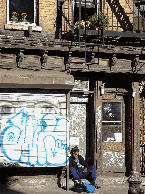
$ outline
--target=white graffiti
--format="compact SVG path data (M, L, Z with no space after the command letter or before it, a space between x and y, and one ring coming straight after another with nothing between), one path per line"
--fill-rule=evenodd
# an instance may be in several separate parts
M97 118L96 117L97 122L96 120L97 132L97 142L100 138L101 130L101 118L102 110L101 112L101 107L100 105L97 109L97 114L96 112Z

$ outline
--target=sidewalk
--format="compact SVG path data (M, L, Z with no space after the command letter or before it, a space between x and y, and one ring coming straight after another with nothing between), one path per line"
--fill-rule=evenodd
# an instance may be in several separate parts
M128 190L129 186L128 187L127 177L110 177L105 176L101 177L98 177L96 183L100 186L102 187L100 189L96 189L94 193L97 194L128 194ZM70 187L74 184L73 183L70 179L69 183ZM81 181L86 181L85 179Z
M70 188L69 192L65 190L65 184L64 187L59 188L57 184L57 177L54 175L40 175L36 176L20 176L10 177L7 183L8 184L0 184L0 194L6 193L13 194L61 194L65 194L69 193L72 194L76 193L71 190L72 185L73 187L73 183L70 179L69 184ZM128 194L128 190L129 186L128 187L127 177L108 177L102 176L104 177L98 177L96 183L102 188L96 190L93 194ZM145 190L145 185L145 179L143 176L142 179L142 183L141 188ZM82 194L86 193L87 192L82 192Z

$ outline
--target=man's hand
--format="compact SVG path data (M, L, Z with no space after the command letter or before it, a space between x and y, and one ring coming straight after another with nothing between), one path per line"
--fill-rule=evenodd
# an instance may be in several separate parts
M87 172L87 168L85 168L83 172L86 173Z
M74 159L75 157L75 162L77 162L78 156L75 154L73 154Z

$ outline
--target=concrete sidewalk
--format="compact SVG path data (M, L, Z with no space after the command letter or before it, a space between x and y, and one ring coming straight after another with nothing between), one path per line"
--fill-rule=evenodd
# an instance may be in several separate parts
M127 177L110 177L105 176L101 177L98 177L96 183L100 186L102 187L98 189L96 189L94 193L97 194L127 194L128 192L129 185L128 187ZM73 185L73 182L71 180L69 181L70 189ZM84 178L82 181L86 181Z
M60 188L58 187L57 182L57 177L54 175L40 175L36 176L17 176L9 178L8 182L5 184L0 184L0 194L6 193L17 194L44 194L64 194L68 193L73 194L77 192L72 191L71 188L73 186L73 182L71 180L69 181L70 189L71 190L67 191L65 189L65 179L62 181L64 181L64 185ZM108 177L102 176L104 177L98 177L96 183L102 188L96 190L93 194L128 194L128 190L129 186L128 187L127 177ZM145 189L145 179L144 177L142 177L142 181L141 188ZM82 194L86 193L87 192L82 192Z

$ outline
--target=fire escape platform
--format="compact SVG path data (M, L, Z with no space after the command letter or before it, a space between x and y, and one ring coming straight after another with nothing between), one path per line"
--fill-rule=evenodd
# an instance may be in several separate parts
M125 31L127 32L115 31L109 31L105 30L104 32L104 36L119 37L133 37L131 38L135 37L133 38L137 37L141 38L145 38L145 33L141 32L142 33L137 32Z

